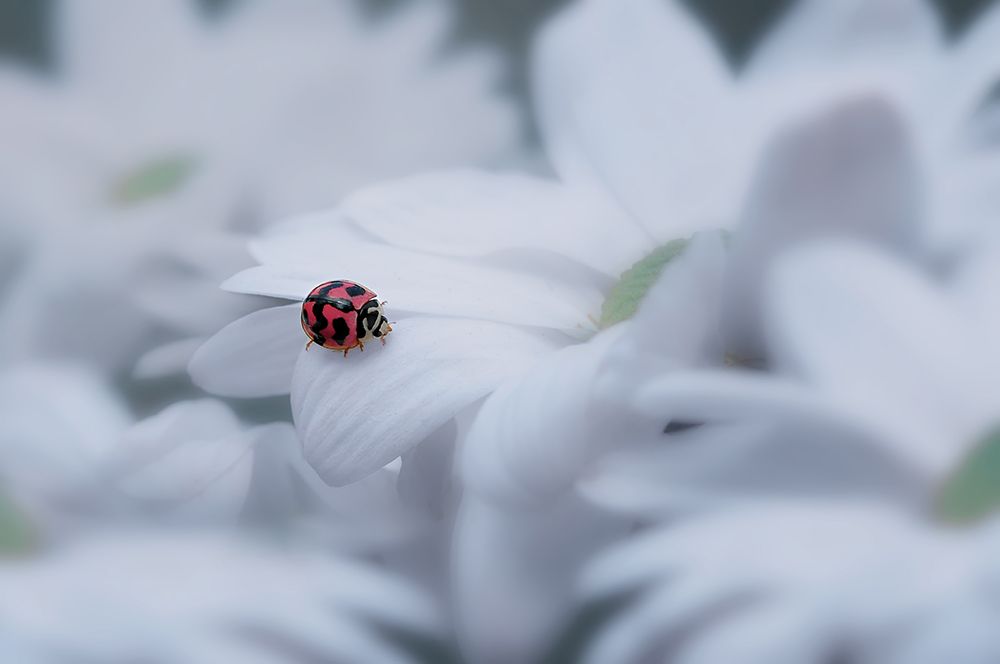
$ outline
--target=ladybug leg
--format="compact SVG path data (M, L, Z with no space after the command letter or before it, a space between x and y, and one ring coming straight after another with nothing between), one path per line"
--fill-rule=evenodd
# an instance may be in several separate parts
M306 351L308 351L311 346L314 342L314 340L310 339L306 345L305 348Z
M348 354L349 349L344 349L343 351L343 355L345 358L349 355Z
M359 347L361 352L365 351L364 350L364 346L359 339L358 343L358 347Z

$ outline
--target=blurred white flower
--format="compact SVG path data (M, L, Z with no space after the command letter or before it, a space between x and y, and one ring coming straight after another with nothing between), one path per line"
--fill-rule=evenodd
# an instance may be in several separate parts
M927 664L950 661L974 664L993 662L1000 656L1000 635L995 627L1000 615L1000 523L995 521L970 531L945 529L892 509L857 503L791 501L734 508L646 532L610 551L590 565L583 577L583 594L591 600L620 596L634 599L595 635L583 663L669 661L681 664L712 664L735 661L751 664L809 664L843 660L865 664Z
M64 366L28 365L0 373L0 491L29 513L29 520L48 524L54 514L67 507L59 498L61 492L93 483L95 471L115 441L121 437L131 423L131 418L121 400L100 377L84 369Z
M92 373L80 369L29 365L0 374L0 493L10 498L42 540L58 540L101 529L151 521L185 527L201 525L228 528L240 524L278 531L339 548L368 549L396 544L414 535L425 521L422 511L404 501L397 488L398 470L385 469L348 488L333 488L323 483L304 459L295 432L288 423L251 427L241 423L225 404L208 399L175 403L156 415L135 424L109 386Z
M0 602L0 659L27 664L69 664L83 661L122 662L152 661L181 664L244 662L258 664L325 661L406 663L416 660L387 636L394 631L433 636L440 628L435 606L414 588L370 564L293 548L278 548L251 539L175 532L167 534L140 531L81 542L38 558L0 562L0 581L4 589Z
M663 526L623 546L594 565L588 582L597 594L643 590L596 640L589 661L645 661L650 652L672 647L678 662L726 661L736 655L748 662L823 662L836 655L860 662L990 662L1000 655L1000 641L993 626L1000 615L1000 568L996 563L1000 493L997 489L1000 355L993 340L1000 331L1000 245L986 244L948 280L922 273L917 266L860 244L829 242L799 249L780 260L771 277L767 310L769 374L740 371L679 371L654 378L636 392L636 407L643 415L703 423L704 437L687 440L688 450L640 449L619 463L616 477L598 482L590 495L631 512L671 514L700 497L700 507L726 507Z
M927 198L932 213L921 217L930 247L970 241L991 229L1000 201L996 193L1000 157L988 139L989 112L998 106L990 95L1000 72L995 46L1000 38L1000 8L991 6L955 44L947 44L935 8L928 0L800 0L763 39L738 75L732 75L704 32L682 11L680 2L583 0L553 22L541 44L536 65L540 114L549 153L561 175L570 181L589 180L603 185L661 241L677 236L679 228L699 228L707 221L724 225L735 217L744 199L760 146L785 123L790 111L853 90L876 92L897 106L927 171Z
M518 126L512 106L491 89L497 82L498 63L488 52L443 53L451 13L445 1L417 3L377 23L366 20L355 2L249 0L209 23L193 1L156 0L152 2L61 3L57 14L59 75L49 80L8 66L0 78L5 111L0 130L6 148L0 158L0 199L4 199L4 224L18 224L31 233L15 233L27 257L25 269L14 284L2 323L6 357L65 355L85 358L113 372L131 368L139 354L164 343L209 334L257 304L220 296L214 285L248 263L242 240L225 232L258 225L279 215L331 204L359 184L420 169L503 159L516 147ZM147 375L182 368L195 342L183 341L147 357L139 369ZM73 321L60 340L53 340L53 309Z

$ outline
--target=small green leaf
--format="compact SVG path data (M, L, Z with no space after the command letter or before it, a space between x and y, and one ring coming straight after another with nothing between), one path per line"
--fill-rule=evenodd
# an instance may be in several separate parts
M35 550L37 543L36 534L23 512L5 494L0 494L0 558L20 556Z
M937 502L937 512L942 519L950 523L967 524L983 519L1000 508L1000 428L993 431L977 444L953 474L947 480L941 488Z
M178 154L161 157L146 162L126 174L115 184L112 194L114 201L120 205L133 205L144 202L150 199L167 195L180 189L196 170L197 160L189 155Z
M685 239L675 239L659 247L636 263L628 270L622 274L618 282L614 285L603 303L599 324L602 329L609 327L632 317L648 291L671 261L683 253L689 241Z

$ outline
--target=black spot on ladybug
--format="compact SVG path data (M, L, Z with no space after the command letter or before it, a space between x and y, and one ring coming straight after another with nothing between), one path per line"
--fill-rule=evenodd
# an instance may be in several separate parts
M345 292L352 297L362 295L366 293L366 289L360 286L355 284L347 287Z
M312 301L312 313L315 320L313 324L308 327L312 335L315 342L323 344L323 338L322 331L327 327L328 323L322 312L323 307L323 303L318 301ZM303 312L305 315L305 308Z
M343 286L343 282L338 280L337 281L333 281L329 282L329 286L331 290L332 289L339 288Z
M347 322L342 317L337 317L332 320L333 333L332 340L337 344L343 344L350 332Z
M306 302L311 302L321 304L321 305L326 304L330 305L342 312L349 313L355 311L353 304L348 300L344 298L333 298L323 295L311 295L306 298Z
M333 307L340 311L348 313L354 311L353 304L349 300L342 298L334 298L327 301L333 306Z

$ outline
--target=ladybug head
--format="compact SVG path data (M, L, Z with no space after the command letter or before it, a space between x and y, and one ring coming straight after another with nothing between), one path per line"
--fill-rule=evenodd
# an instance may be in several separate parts
M385 315L381 303L374 298L364 304L358 313L357 323L358 327L357 334L363 344L378 339L383 339L393 330Z

